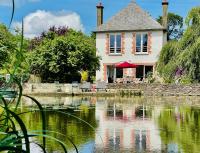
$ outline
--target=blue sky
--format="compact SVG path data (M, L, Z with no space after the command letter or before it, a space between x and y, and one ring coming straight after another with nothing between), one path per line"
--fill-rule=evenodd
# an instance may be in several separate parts
M50 24L67 25L74 28L74 29L81 30L88 34L95 29L96 23L96 5L100 0L16 0L16 7L14 21L13 26L19 26L22 18L25 17L25 25L27 36L32 37L36 34L46 29ZM196 6L200 6L200 0L169 0L169 11L176 13L186 18L187 13L191 8ZM101 0L104 6L104 21L106 21L116 13L123 8L127 6L130 0ZM152 15L154 19L163 14L162 13L162 8L161 4L162 0L136 0L137 4ZM0 22L7 24L9 23L9 19L11 14L10 0L0 0Z

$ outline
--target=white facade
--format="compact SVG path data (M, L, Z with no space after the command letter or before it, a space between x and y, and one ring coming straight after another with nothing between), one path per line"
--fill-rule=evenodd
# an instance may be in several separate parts
M101 33L96 32L96 41L97 55L101 57L100 64L100 68L101 69L96 72L96 80L99 81L108 81L108 77L109 73L107 68L103 68L107 65L115 65L115 64L120 62L125 61L139 65L147 66L153 66L153 71L155 71L155 65L158 60L159 54L161 50L163 45L164 37L163 30L155 30L153 31L141 31L143 32L138 31L128 32L124 32L124 36L123 40L124 44L124 54L112 54L106 53L107 38L107 34L118 34L116 33L103 32ZM137 34L142 33L148 33L150 32L151 34L151 41L150 39L151 45L151 53L145 52L147 53L133 53L132 51L134 46L133 45L133 33ZM128 73L128 75L132 75L134 70L130 70L126 73ZM103 72L106 70L108 72ZM116 73L116 70L113 72ZM114 77L115 81L116 77Z

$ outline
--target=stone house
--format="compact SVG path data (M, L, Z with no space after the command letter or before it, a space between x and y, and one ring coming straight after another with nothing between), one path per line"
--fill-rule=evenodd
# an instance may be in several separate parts
M145 78L149 72L155 73L155 67L158 60L159 54L163 46L167 40L167 35L166 31L167 27L167 16L168 2L165 0L162 1L163 13L163 24L161 25L155 20L146 12L142 9L136 4L135 0L131 0L127 7L124 8L105 23L103 23L103 11L104 7L101 2L97 6L97 27L95 31L96 35L96 41L97 55L101 57L100 64L100 69L96 73L96 81L104 81L108 82L108 80L114 81L118 78L122 78L128 76L134 78ZM133 68L121 69L115 67L116 63L123 62L125 61L131 63L137 64L139 66L137 68Z

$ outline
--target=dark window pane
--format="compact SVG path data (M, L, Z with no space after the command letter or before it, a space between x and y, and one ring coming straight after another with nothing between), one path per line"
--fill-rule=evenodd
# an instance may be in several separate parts
M135 132L135 151L140 153L145 151L146 149L146 141L147 143L146 136L147 138L146 134L146 131L144 130L141 131L137 130Z
M136 52L141 52L141 47L139 46L136 47Z
M123 78L123 69L119 68L117 68L116 71L116 78Z
M115 36L114 35L110 35L110 53L114 53L115 41Z
M116 53L121 53L121 48L116 48Z
M144 67L145 66L141 65L137 67L136 70L136 78L140 78L141 80L145 77L143 75L144 71L143 73Z
M116 37L116 41L117 45L116 44L117 49L116 47L116 53L121 53L121 35L117 35Z
M110 48L110 53L114 53L115 51L115 49L114 48Z
M148 35L147 34L143 34L143 52L147 52L147 47L148 39Z
M117 48L121 48L121 35L118 35L116 36Z
M140 52L141 50L141 34L137 34L136 37L136 52Z
M148 77L148 75L153 75L153 66L145 66L145 77Z
M110 35L110 47L114 47L115 37L114 35Z

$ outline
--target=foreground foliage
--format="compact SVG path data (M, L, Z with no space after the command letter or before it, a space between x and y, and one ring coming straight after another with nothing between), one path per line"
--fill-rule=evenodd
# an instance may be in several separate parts
M158 63L157 69L161 76L162 77L164 78L165 82L172 82L175 80L179 79L183 83L200 82L200 7L197 7L192 9L189 13L187 18L186 19L187 28L183 35L183 37L178 41L171 41L166 44L162 49Z

